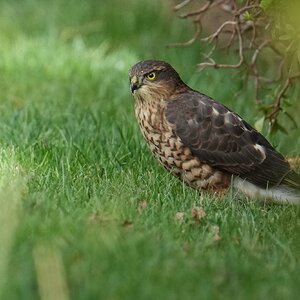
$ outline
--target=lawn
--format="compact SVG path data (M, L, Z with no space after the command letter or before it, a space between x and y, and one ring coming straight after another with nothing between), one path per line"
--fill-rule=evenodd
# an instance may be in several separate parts
M300 282L300 207L269 205L247 200L233 192L221 200L212 198L187 187L163 170L151 156L140 134L133 113L133 101L128 88L128 69L139 60L149 58L165 59L174 65L185 81L193 87L221 100L242 115L252 124L261 117L253 107L251 95L245 92L238 99L233 96L242 84L230 71L207 70L199 74L194 66L199 60L200 46L185 48L166 48L169 43L186 40L191 26L175 18L171 9L173 1L140 1L128 0L124 9L124 1L61 1L15 0L0 2L0 144L0 299L239 299L298 299ZM292 130L289 135L279 133L270 140L286 155L300 154L300 131ZM293 108L299 117L300 106Z

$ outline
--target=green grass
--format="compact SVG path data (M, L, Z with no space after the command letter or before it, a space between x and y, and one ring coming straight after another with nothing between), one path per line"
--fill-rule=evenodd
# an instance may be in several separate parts
M0 106L1 110L0 125L0 299L135 299L292 299L297 299L300 281L300 207L264 205L246 201L234 193L222 200L215 199L186 187L162 169L151 156L139 133L133 113L133 102L128 90L127 70L138 60L152 57L169 60L189 84L221 100L247 118L252 124L260 117L253 108L250 95L246 93L237 100L233 96L241 82L226 72L206 71L198 74L194 66L199 60L199 46L185 49L166 49L166 44L187 39L186 32L190 27L170 14L171 3L158 1L128 1L125 9L121 8L122 0L106 1L59 1L15 0L0 4ZM295 130L288 136L278 134L273 140L285 154L299 154L300 144L299 132ZM202 207L207 215L199 221L191 216L192 207ZM183 220L175 220L178 212L183 212ZM217 227L221 239L217 238Z

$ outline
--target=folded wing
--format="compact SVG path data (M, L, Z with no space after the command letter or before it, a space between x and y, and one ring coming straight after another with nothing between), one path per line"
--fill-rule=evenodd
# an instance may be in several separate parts
M167 101L166 114L166 118L182 141L185 146L189 147L193 154L198 157L201 161L219 169L241 177L263 188L275 186L283 183L292 186L300 188L300 176L291 170L289 165L282 155L276 151L264 137L236 114L226 107L203 94L193 91L189 91L178 96L174 99Z

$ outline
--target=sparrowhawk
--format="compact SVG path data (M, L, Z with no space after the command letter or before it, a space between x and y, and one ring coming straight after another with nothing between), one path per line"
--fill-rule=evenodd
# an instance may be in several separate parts
M281 154L274 149L268 141L237 114L225 106L206 95L192 89L185 84L171 65L163 61L153 60L146 60L135 64L129 71L130 86L135 102L135 113L140 129L152 152L164 167L191 187L207 190L220 194L225 194L232 182L233 187L241 191L249 197L260 198L277 202L294 203L300 203L300 175L291 169L290 165Z

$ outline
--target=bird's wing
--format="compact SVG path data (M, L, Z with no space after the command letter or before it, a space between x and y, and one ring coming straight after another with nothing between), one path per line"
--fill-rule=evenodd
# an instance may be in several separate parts
M276 151L265 138L237 115L226 107L205 95L193 91L189 91L178 96L174 99L167 101L166 112L166 118L182 141L192 152L196 156L203 162L229 173L238 175L259 186L264 188L280 184L285 180L292 171L283 156Z

